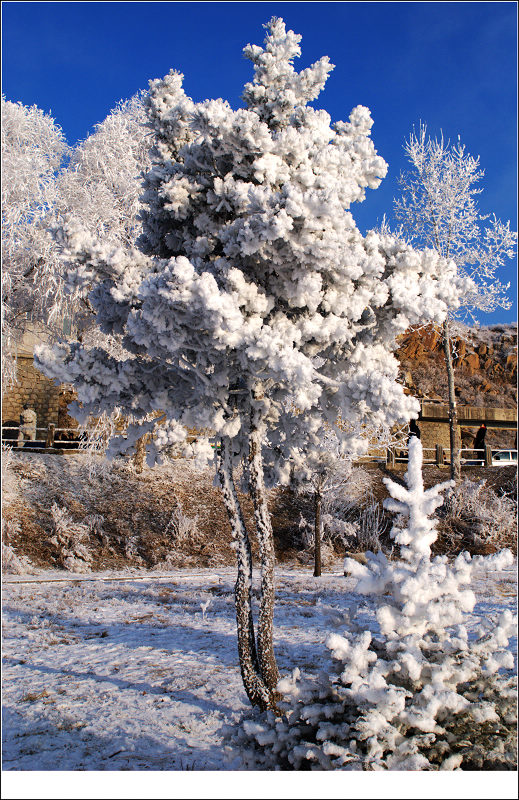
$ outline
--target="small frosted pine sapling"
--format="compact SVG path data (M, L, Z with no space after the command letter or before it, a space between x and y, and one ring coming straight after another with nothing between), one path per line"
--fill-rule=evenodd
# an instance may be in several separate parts
M474 769L516 769L516 696L512 655L506 647L516 625L511 613L505 610L497 620L487 619L469 639L468 624L476 599L469 586L475 564L497 569L512 563L509 550L486 558L460 554L452 564L444 555L430 560L430 547L436 536L435 522L430 516L442 501L441 493L451 482L424 490L422 476L422 445L414 436L410 443L406 488L385 480L392 497L385 501L386 508L399 514L391 535L401 546L401 560L391 562L381 553L369 553L367 566L351 560L347 567L359 578L355 591L375 597L378 605L373 631L364 629L353 620L344 635L331 634L326 641L333 660L332 670L315 680L301 679L298 671L277 685L284 697L282 718L271 716L245 721L237 738L242 749L242 761L250 768L370 770L431 770Z

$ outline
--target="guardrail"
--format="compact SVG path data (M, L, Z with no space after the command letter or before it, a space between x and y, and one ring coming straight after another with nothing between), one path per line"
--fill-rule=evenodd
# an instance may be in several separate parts
M61 454L82 449L98 439L95 431L85 427L57 427L52 423L45 427L36 427L36 433L43 432L44 437L33 439L20 439L20 426L2 426L2 445L17 450L41 451ZM486 446L482 451L471 448L461 448L460 453L461 466L496 466L517 465L517 449L493 448ZM377 454L364 456L359 460L361 463L384 462L390 467L406 463L408 459L408 446L392 446L386 450L386 456L381 455L381 450L377 447ZM423 465L447 466L450 462L450 448L437 444L433 447L423 448ZM5 436L4 432L11 431L16 435Z
M107 439L93 428L83 427L57 427L52 423L45 427L36 427L36 434L43 431L43 436L32 439L25 438L20 432L20 426L2 425L2 445L14 450L37 451L49 453L63 454L69 451L77 451L93 445L98 446L100 450L107 445ZM186 441L191 443L196 437L192 434L188 434ZM13 432L13 434L5 436L4 432ZM117 435L125 435L122 431Z
M501 448L497 449L486 445L484 449L464 448L460 449L460 461L462 466L510 466L517 465L517 449ZM437 444L434 448L423 448L424 457L423 461L424 465L447 466L450 462L450 449ZM391 467L401 463L408 463L408 446L388 448L386 456L386 465ZM427 454L434 453L432 457Z

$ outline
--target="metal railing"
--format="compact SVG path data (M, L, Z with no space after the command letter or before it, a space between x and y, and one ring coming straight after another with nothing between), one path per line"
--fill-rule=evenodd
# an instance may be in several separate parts
M460 461L462 466L509 466L517 465L517 449L505 448L492 448L487 445L483 449L465 448L460 448ZM446 466L450 464L450 448L438 444L433 448L423 448L424 457L423 461L424 465ZM399 463L408 463L408 446L387 448L386 464L393 467ZM425 454L432 453L432 457Z
M93 429L86 427L57 427L52 423L45 427L36 426L36 433L43 432L43 437L34 439L20 438L20 425L2 425L2 445L16 450L29 449L36 449L60 453L65 451L82 449L95 444L100 447L99 434ZM466 448L460 449L461 466L492 466L517 465L517 449L503 448L492 448L488 445L484 449ZM381 448L376 448L376 453L368 454L360 459L361 463L384 462L390 467L408 462L408 447L404 445L394 445L386 450L385 457L381 454ZM423 448L423 465L447 466L450 462L450 448L437 444L435 446ZM4 436L7 431L17 432L15 436Z
M408 447L400 447L394 449L394 459L395 463L402 463L408 461ZM434 447L432 448L423 448L423 464L434 464L436 461L436 451Z

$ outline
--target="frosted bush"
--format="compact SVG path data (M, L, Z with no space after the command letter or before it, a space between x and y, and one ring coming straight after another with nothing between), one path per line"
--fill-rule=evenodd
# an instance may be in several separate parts
M13 452L11 446L8 445L2 441L1 446L1 472L2 484L7 476L9 471L12 464L13 456Z
M134 533L125 536L123 541L125 557L129 560L131 560L135 563L143 563L143 560L139 553L139 537Z
M352 469L344 483L338 486L336 490L326 495L323 504L323 529L327 532L331 541L344 547L348 550L361 551L369 550L376 552L382 548L381 537L385 533L387 526L382 509L373 497L372 488L372 476L364 469L359 467Z
M17 574L19 575L31 572L32 568L31 562L24 556L17 554L12 546L13 545L2 543L2 573L7 574Z
M516 690L512 670L515 662L506 645L515 631L515 621L508 610L495 619L487 618L469 638L468 618L476 599L469 587L475 564L498 569L513 562L509 550L487 558L461 554L450 564L446 556L431 558L430 548L436 536L436 521L430 516L443 501L441 494L451 483L440 484L424 491L421 471L423 446L415 437L410 443L407 489L385 478L391 496L384 506L398 515L390 535L400 545L401 560L390 562L384 554L369 553L366 566L348 558L348 570L358 577L356 592L375 596L377 605L375 630L364 630L353 619L343 635L331 634L326 643L332 658L331 670L315 679L303 678L298 670L277 684L282 697L277 716L271 711L245 720L233 739L241 747L241 765L253 769L430 770L473 769L516 769Z
M155 565L155 568L162 569L167 569L176 567L181 563L184 565L190 561L190 557L186 553L182 552L182 545L195 539L198 533L198 516L190 517L184 512L182 504L180 502L174 507L164 533L168 541L168 547L163 557L160 558Z
M77 522L72 519L67 510L53 503L51 508L51 512L54 528L54 534L50 541L56 550L59 564L65 569L76 572L86 572L90 570L93 557L90 545L90 535L99 523L99 517L86 518L83 522Z
M313 550L314 545L315 535L313 527L311 523L303 517L301 513L298 528L299 526L299 534L301 542L303 549L308 551ZM323 528L324 526L324 519L323 521Z
M14 464L18 461L10 447L2 443L1 456L1 473L2 495L2 501L5 506L8 502L16 499L18 495L18 489L19 489L17 477L13 468Z
M387 528L387 524L379 504L371 496L366 503L360 514L355 544L359 550L377 552L382 549L381 538Z
M323 563L331 563L336 558L334 546L338 542L342 543L342 536L341 523L329 515L324 514L322 518L321 546L320 544L321 558ZM315 545L315 526L301 515L299 523L299 537L303 552L307 558L313 557ZM347 523L345 523L349 530L352 526ZM301 560L305 561L306 557Z
M10 539L14 536L18 536L21 532L21 526L19 522L15 520L2 520L2 539L5 543L9 543Z
M338 543L345 547L350 547L353 541L357 541L359 528L358 524L351 521L347 521L336 517L331 514L323 514L322 518L324 539L329 541L334 544Z
M21 574L30 572L32 566L29 560L25 557L16 553L11 542L11 537L20 535L21 530L21 526L19 522L12 520L2 520L2 573L9 574Z
M118 407L111 413L103 412L96 417L90 416L86 421L85 425L87 435L79 439L79 450L83 455L83 467L87 470L89 479L92 480L110 470L111 464L106 457L105 453L109 442L124 423ZM70 407L73 412L76 408L76 404L72 403Z
M517 502L506 494L498 495L491 487L487 487L486 479L476 482L466 478L451 493L445 505L443 531L445 537L453 548L460 545L458 529L468 528L475 545L493 550L506 546L516 549L517 544Z
M193 539L197 532L197 527L198 517L191 518L185 514L181 502L174 508L165 531L166 536L171 539L172 543L177 546L189 539Z

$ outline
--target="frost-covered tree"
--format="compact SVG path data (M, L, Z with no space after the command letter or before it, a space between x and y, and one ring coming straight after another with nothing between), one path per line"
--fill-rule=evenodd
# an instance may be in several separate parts
M2 96L1 148L2 152L2 386L4 391L16 381L16 368L13 356L14 346L23 333L29 317L46 320L53 315L53 308L63 300L63 287L58 266L57 254L51 237L46 230L46 221L56 201L56 175L68 153L68 147L62 131L53 118L34 106L30 107L8 101Z
M405 145L406 154L412 168L399 178L401 197L395 201L395 215L407 240L414 245L432 248L441 256L455 261L459 278L466 279L459 283L461 293L455 308L451 308L443 324L444 352L448 379L451 467L451 477L458 480L460 476L460 457L455 437L457 417L450 329L453 319L474 319L477 312L489 313L498 308L508 309L512 306L507 294L510 284L503 284L496 276L496 271L515 255L517 234L511 230L509 221L505 224L480 212L475 197L483 191L477 185L484 175L477 158L465 152L465 147L459 140L455 145L427 136L425 125L421 125L418 134L412 133Z
M149 153L151 145L151 133L148 128L143 93L139 93L126 101L122 101L114 108L103 122L96 125L94 132L73 149L67 169L60 174L57 183L59 213L65 218L71 217L79 221L93 235L102 238L104 242L120 246L132 244L138 234L141 205L139 198L142 191L142 173L147 172L151 164Z
M358 105L347 121L332 124L328 114L309 105L319 94L332 67L326 57L299 73L293 67L301 39L275 17L268 23L265 47L247 45L244 52L254 65L254 76L243 92L245 107L235 111L222 99L194 103L182 90L182 75L174 71L151 83L146 107L155 136L154 162L145 179L143 232L132 250L93 238L74 220L62 230L70 266L70 285L80 292L94 285L88 296L102 333L119 337L125 351L117 355L77 342L39 351L39 365L49 376L75 383L84 415L120 408L138 420L125 437L114 440L109 453L131 450L139 437L155 429L154 439L147 446L150 465L164 448L181 445L189 428L213 432L218 441L217 470L237 555L236 603L239 657L244 685L250 701L261 708L274 708L279 675L273 649L274 555L272 528L266 500L264 455L268 455L268 481L290 481L290 463L319 440L324 419L331 425L340 417L349 422L341 434L343 449L362 448L361 424L392 424L417 414L416 401L404 396L393 351L398 333L426 320L443 321L447 306L456 303L454 266L432 250L421 252L387 234L361 235L348 208L364 198L366 188L376 188L387 171L385 162L377 155L370 137L372 122L368 109ZM252 561L250 545L234 482L234 468L243 463L252 499L261 560L260 606L256 637L251 605ZM209 442L201 437L190 449L199 459L213 456Z
M391 534L400 547L401 560L389 561L385 555L368 553L367 566L348 558L347 569L359 578L354 591L376 598L376 623L371 631L352 618L344 635L330 634L326 643L332 658L331 670L316 679L301 678L299 670L280 682L282 717L270 713L246 720L231 734L242 753L242 766L255 769L430 770L469 769L516 769L516 695L513 654L506 648L516 629L516 621L508 610L497 619L486 619L472 635L468 629L476 597L469 587L474 566L500 568L514 562L510 550L484 559L463 553L451 564L445 556L431 559L431 545L436 537L436 521L430 516L443 503L442 492L454 482L450 481L424 490L422 475L422 444L413 436L409 445L409 463L405 487L385 478L391 496L384 506L398 515Z
M313 499L314 515L313 539L314 559L314 577L320 577L322 573L321 552L323 522L322 517L323 498L327 495L336 492L345 485L351 474L351 457L347 459L341 451L339 438L332 429L322 431L322 437L319 448L307 448L305 453L300 452L300 460L292 461L291 484L295 490L311 493Z
M96 125L94 132L73 148L68 166L58 175L56 190L57 199L54 211L53 230L57 230L70 219L94 236L102 239L105 244L125 248L133 243L140 230L139 214L142 208L139 198L142 192L142 176L149 168L151 163L149 155L151 134L148 128L142 92L125 101L120 101L103 122ZM93 343L99 339L99 328L92 324L93 311L86 297L85 286L82 290L70 293L76 298L75 326L81 329L82 338ZM111 337L110 343L113 348L121 347L116 337ZM61 240L58 232L56 246L61 254ZM106 347L108 343L105 336L102 343ZM65 272L62 258L61 273Z
M340 530L346 524L337 519L332 520L325 510L340 507L342 494L352 478L352 462L356 456L364 454L367 447L385 452L387 448L401 442L401 430L392 431L379 419L376 427L366 421L360 426L339 419L334 426L319 430L318 436L308 435L305 440L300 431L296 437L290 438L286 450L286 459L290 466L290 485L296 492L311 493L313 500L314 516L313 537L314 559L314 577L321 576L321 549L323 526L327 528L328 538L333 529L333 538L346 545L346 538ZM365 500L370 499L365 509L369 516L377 515L378 506L373 500L371 493L367 489ZM272 460L267 452L265 462L267 472ZM349 540L353 525L346 523ZM361 526L369 521L363 514ZM379 533L373 529L374 540Z
M64 317L73 318L85 337L94 333L89 323L92 314L88 304L76 294L65 290L65 271L59 242L50 233L70 216L92 234L124 247L135 238L139 224L141 173L149 168L149 131L145 126L146 118L141 96L137 95L117 106L89 137L72 149L67 146L62 132L53 119L35 107L29 108L2 99L2 246L3 260L2 289L3 309L2 328L4 376L6 387L15 381L15 366L11 355L13 342L23 334L28 318L47 326L49 334L62 332Z

